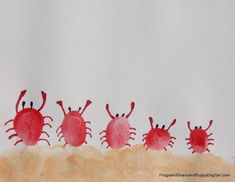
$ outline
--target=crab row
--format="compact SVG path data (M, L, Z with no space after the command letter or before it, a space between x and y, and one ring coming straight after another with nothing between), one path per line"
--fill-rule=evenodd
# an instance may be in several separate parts
M6 134L12 131L16 131L8 137L9 139L18 138L14 145L16 145L22 142L28 145L34 145L39 141L46 141L50 146L50 142L48 141L49 135L43 128L47 126L52 127L50 123L45 122L45 119L53 120L51 116L44 116L40 113L46 102L46 93L42 91L41 93L43 102L39 108L35 109L31 100L29 108L25 108L25 101L22 102L22 109L19 111L19 106L22 99L26 92L24 89L19 96L15 106L16 114L14 118L5 122L5 126L13 122L13 127L6 130ZM73 110L69 106L67 113L64 107L63 102L60 100L56 102L63 112L63 119L56 131L59 142L63 139L65 143L63 144L64 148L68 144L72 146L77 147L84 143L87 144L86 138L87 134L92 139L92 129L86 125L91 124L91 122L83 119L83 114L88 107L92 103L88 98L83 109L80 106L78 110ZM99 133L102 146L106 142L106 148L111 148L118 149L127 146L132 146L129 142L131 140L135 140L134 136L136 135L136 128L130 126L129 119L135 107L135 103L131 101L130 110L127 114L118 115L120 114L113 115L110 110L109 104L106 104L106 109L107 113L111 119L106 128L106 129ZM149 120L151 128L147 133L143 134L143 138L142 140L146 149L157 150L163 150L167 151L167 147L172 147L175 143L176 138L170 134L169 129L177 123L175 118L168 127L164 125L161 127L157 124L153 127L153 118L149 116ZM201 153L206 151L210 152L208 146L213 144L214 139L210 137L213 133L207 134L207 131L214 121L210 120L209 125L205 130L201 126L191 129L190 122L187 123L190 131L190 137L185 139L188 141L187 145L190 145L189 149L192 149L192 153ZM44 137L40 137L44 134Z

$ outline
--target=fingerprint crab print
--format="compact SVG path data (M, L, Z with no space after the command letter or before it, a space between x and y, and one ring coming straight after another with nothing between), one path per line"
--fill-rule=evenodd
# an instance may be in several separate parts
M129 117L132 113L134 109L135 105L135 104L133 101L131 104L131 108L128 114L125 115L124 112L122 115L116 114L116 116L113 116L110 111L109 108L109 104L106 104L106 110L111 119L106 128L106 130L104 130L99 134L105 134L99 139L103 141L102 142L101 144L107 143L107 148L109 147L115 149L119 149L125 146L132 146L128 143L130 139L131 140L135 140L134 139L133 135L136 135L136 130L135 128L130 126L129 121Z
M49 116L43 116L40 111L42 110L46 102L46 93L42 91L41 92L42 97L43 101L41 105L38 109L33 108L33 104L32 100L30 103L30 107L29 108L25 108L26 103L24 100L22 103L22 110L19 111L19 105L22 99L26 92L26 90L22 90L20 94L16 103L15 110L16 108L16 114L14 118L15 119L10 119L9 121L5 122L5 126L13 122L13 127L6 130L6 134L7 133L11 131L15 131L15 133L9 136L9 140L15 137L19 139L13 144L16 145L21 142L22 142L27 145L36 145L38 141L44 141L48 143L48 145L50 145L49 141L45 138L41 138L41 134L45 134L49 139L49 134L45 131L43 130L45 125L46 126L52 127L49 123L45 123L44 121L45 119L54 120Z
M209 145L214 145L213 141L215 140L213 138L209 138L212 134L213 133L207 134L207 131L211 126L213 122L213 120L211 120L209 121L209 125L206 129L202 129L202 126L197 127L197 126L193 129L191 129L190 122L189 120L187 123L188 127L190 131L190 137L185 139L188 141L187 145L192 145L187 149L192 149L192 153L202 153L206 151L210 152L210 150L208 148Z
M174 143L174 141L173 140L177 139L176 138L170 135L169 130L176 122L176 120L175 118L167 129L165 129L165 125L164 125L160 128L158 123L154 129L153 122L153 118L151 117L149 117L149 120L151 128L149 132L144 134L143 133L143 138L144 137L142 141L146 143L143 144L146 146L146 149L158 150L162 150L163 148L166 152L167 150L167 146L173 147Z
M70 111L66 113L62 101L57 101L57 103L61 108L64 115L64 117L62 123L58 128L56 131L57 135L58 138L59 136L59 140L60 142L63 137L65 141L65 144L62 146L66 146L68 144L72 146L77 147L85 143L87 144L86 137L88 134L91 138L92 137L91 130L91 128L87 127L87 124L90 124L90 121L85 121L84 117L83 119L83 114L86 109L92 102L89 100L88 99L84 107L81 112L81 108L80 106L78 110L72 110L70 106L68 109Z

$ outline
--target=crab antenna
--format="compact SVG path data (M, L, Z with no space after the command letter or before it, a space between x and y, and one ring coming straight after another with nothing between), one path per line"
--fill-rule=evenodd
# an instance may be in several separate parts
M210 120L209 122L209 126L204 130L206 131L210 128L213 122L213 120Z
M41 91L42 98L43 100L42 104L38 110L39 111L43 108L46 102L46 96L47 96L45 92L43 91Z
M149 117L149 120L150 124L152 130L153 128L153 118L151 117Z
M192 130L190 126L190 121L188 121L187 124L190 131L192 131Z
M115 118L111 113L109 109L109 104L106 104L106 110L110 117L113 119Z
M131 108L130 112L126 115L126 119L127 118L130 116L134 109L135 105L135 103L133 102L131 102Z
M21 92L16 103L16 107L15 105L16 109L16 113L18 113L18 110L19 104L23 96L25 95L26 91L27 90L25 90L21 91Z
M61 100L56 102L61 108L65 117L66 113L65 110L63 106L63 102Z
M86 103L81 113L82 116L83 113L86 109L92 102L88 99L86 102Z
M168 130L176 123L176 119L174 119L167 129Z

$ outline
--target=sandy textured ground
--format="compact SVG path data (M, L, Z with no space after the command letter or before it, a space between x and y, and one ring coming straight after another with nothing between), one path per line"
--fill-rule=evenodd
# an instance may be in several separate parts
M176 182L180 181L185 182L192 181L197 182L210 181L227 182L225 181L235 182L235 166L234 161L228 163L210 153L206 153L201 155L193 155L189 157L177 156L167 152L162 152L146 151L140 144L132 147L119 150L108 150L107 152L103 153L91 146L86 146L76 149L66 148L66 150L59 146L53 147L51 149L35 148L27 148L19 150L15 150L9 153L0 155L0 182L78 182L82 181L95 182L104 182L108 181L117 182L154 182L169 181ZM219 173L230 174L230 177L168 177L168 178L159 176L160 173L165 174L177 173L188 174L195 174Z

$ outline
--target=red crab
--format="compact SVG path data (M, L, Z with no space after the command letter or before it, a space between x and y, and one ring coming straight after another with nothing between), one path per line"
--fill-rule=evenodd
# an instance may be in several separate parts
M102 144L105 142L108 144L106 148L110 147L115 149L119 149L125 146L126 145L130 146L130 144L128 142L130 139L133 140L135 139L130 135L135 135L137 134L133 131L136 131L136 129L132 127L130 127L129 121L128 119L132 112L133 112L135 105L135 104L133 101L131 104L131 109L129 113L125 116L124 112L120 117L119 114L118 115L117 113L115 118L111 113L109 109L109 104L106 104L106 108L107 112L111 118L111 120L107 126L106 130L104 130L99 134L105 133L105 135L100 138L100 140L104 139L101 144Z
M37 144L37 142L42 140L47 142L49 146L50 145L49 141L46 139L40 138L41 134L46 134L48 138L49 137L48 133L44 131L43 132L43 127L47 125L47 126L52 127L49 123L44 123L44 119L48 118L52 121L53 119L49 116L43 116L40 111L44 107L46 100L46 93L42 91L41 93L42 95L43 100L42 104L39 109L34 109L33 107L33 103L31 100L30 104L30 108L24 108L25 106L25 101L22 102L22 106L23 108L20 112L18 109L20 102L22 98L25 94L27 90L23 90L20 94L15 106L16 110L16 114L15 118L5 122L5 126L9 123L13 122L13 127L6 130L6 134L7 133L12 130L13 130L17 133L15 133L9 136L9 139L12 139L13 137L17 137L20 139L13 144L16 145L21 142L25 143L27 145L33 145Z
M89 100L88 99L83 109L80 114L81 107L79 107L78 111L74 110L71 110L71 107L68 108L69 112L67 114L63 106L63 102L61 101L57 101L57 103L61 108L63 112L64 116L63 122L62 123L58 128L56 131L56 133L58 133L57 137L61 137L59 139L60 142L63 137L65 141L65 144L62 146L66 146L68 144L72 146L77 147L84 143L86 143L87 145L86 139L86 135L88 135L91 137L92 137L90 128L86 126L86 124L90 124L90 121L85 121L82 115L86 109L92 102ZM61 129L60 133L59 130L59 129Z
M215 145L210 141L214 141L214 139L212 138L208 138L213 134L211 133L208 135L206 131L209 129L213 122L213 120L211 120L209 121L209 125L206 129L202 129L202 126L199 127L199 129L196 125L195 129L192 130L190 126L190 121L187 122L188 127L190 131L190 138L186 138L186 140L189 140L187 144L188 146L190 143L191 147L188 148L189 150L192 149L192 153L201 153L206 151L210 152L209 148L208 150L208 145Z
M163 148L166 152L167 151L166 147L168 146L173 147L174 141L173 143L172 139L176 139L176 138L171 136L169 132L169 129L176 123L176 119L175 118L167 129L165 129L165 125L162 126L162 128L158 128L158 124L157 124L155 129L153 126L153 119L154 118L150 117L149 118L151 129L148 133L143 134L143 141L145 141L144 145L148 146L147 147L146 149L158 150L162 150Z

